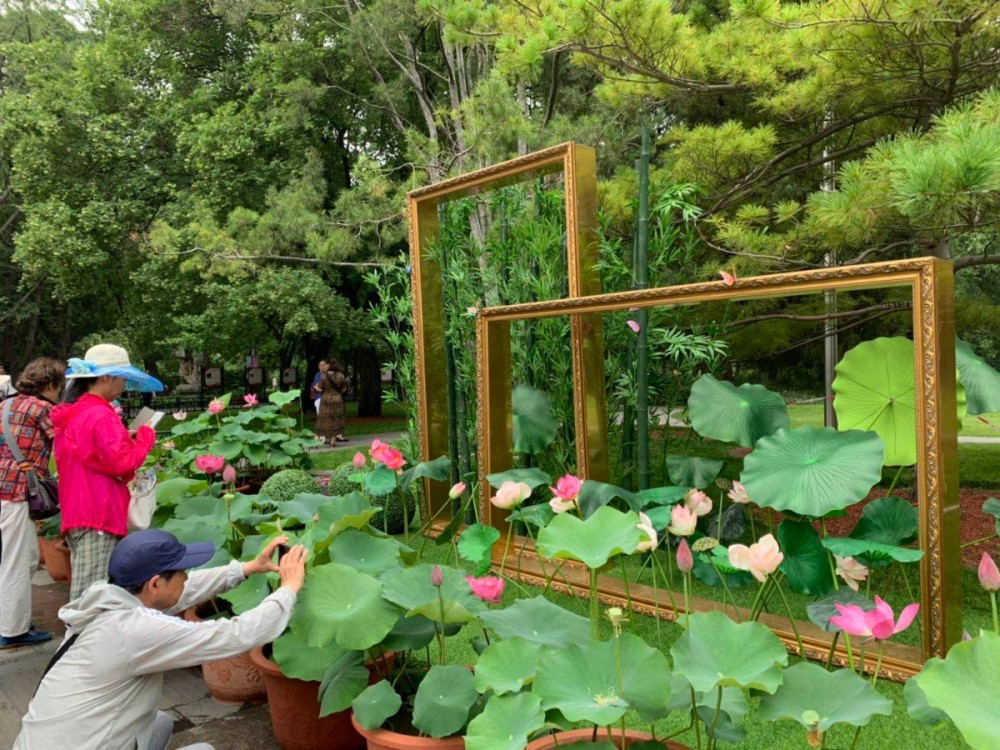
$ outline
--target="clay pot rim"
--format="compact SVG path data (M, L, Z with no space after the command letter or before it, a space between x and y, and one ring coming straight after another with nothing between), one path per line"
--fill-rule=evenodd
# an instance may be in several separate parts
M310 684L319 684L319 681L302 680L298 678L289 677L282 672L279 665L272 659L264 653L264 648L272 644L266 644L252 649L249 652L251 660L259 670L271 676L276 676L288 680ZM395 652L387 651L384 657L389 660L394 660ZM373 663L369 659L365 665Z
M562 741L571 742L577 742L581 740L587 740L592 734L593 728L580 728L576 729L557 731L530 741L525 750L549 750L549 748L557 748L562 745ZM639 730L625 729L625 737L633 741L644 741L653 739L652 734ZM665 749L674 750L688 750L687 746L671 740L663 740ZM552 742L552 737L560 737L560 746ZM621 729L614 728L615 735L620 736ZM603 741L603 737L598 738Z
M366 730L358 721L351 710L351 722L355 730L368 741L403 750L410 748L423 748L430 750L465 749L464 736L443 738L422 737L394 732L390 730L380 728L373 730Z

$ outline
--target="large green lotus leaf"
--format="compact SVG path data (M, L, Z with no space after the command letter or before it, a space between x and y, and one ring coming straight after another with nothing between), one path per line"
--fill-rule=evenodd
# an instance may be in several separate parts
M791 424L783 397L758 384L745 384L738 387L728 381L719 381L710 374L704 374L692 385L688 402L688 410L692 426L699 435L727 442L735 442L744 447L752 448L759 438L769 435Z
M277 504L277 512L281 518L295 521L302 524L310 523L318 513L320 508L331 500L327 495L308 493L299 493L291 500L283 502Z
M591 517L599 508L608 504L617 497L623 499L631 510L638 512L642 507L642 502L638 495L615 485L586 479L582 484L577 501L585 517Z
M498 696L510 692L518 692L526 684L534 679L538 660L543 647L538 644L529 642L518 637L492 643L481 655L476 663L475 682L477 691L484 694L490 689Z
M837 375L832 384L835 395L834 403L839 430L875 431L885 443L885 464L892 466L913 466L917 458L915 367L915 354L913 340L902 337L876 339L862 343L847 352L836 366ZM966 413L964 388L960 384L957 393L959 418Z
M226 525L229 518L225 500L209 495L198 495L179 499L174 510L174 518L184 520L195 518L199 518L207 522L217 525Z
M419 650L424 648L434 640L442 626L427 618L417 615L401 617L380 645L385 649L395 651ZM444 635L449 636L457 634L461 629L461 624L448 624L444 626Z
M665 654L647 645L632 633L625 633L618 637L616 658L616 641L593 641L544 654L539 660L532 692L539 694L544 709L558 709L569 721L585 721L601 725L608 725L620 719L628 708L636 710L644 722L653 723L668 713L670 670Z
M915 679L908 679L904 685L903 696L907 706L907 712L910 717L920 723L932 727L937 727L945 725L949 722L948 716L943 711L931 707L927 702L926 697Z
M341 659L348 651L333 643L320 647L310 646L289 630L274 641L272 658L279 666L286 677L307 681L321 681L327 670Z
M911 543L916 539L919 525L917 509L904 499L896 497L883 497L874 500L865 507L861 517L850 535L853 538L870 540L884 544L899 546Z
M519 453L536 454L545 449L556 437L558 426L549 397L539 390L523 385L513 388L512 401L512 419L514 450Z
M859 606L863 611L871 611L876 607L873 601L854 591L850 588L842 585L839 589L834 590L824 597L814 602L807 604L807 614L811 622L823 630L829 632L841 632L838 627L830 623L830 617L840 614L835 604Z
M326 539L318 546L317 551L325 550L335 537L347 528L360 529L365 527L375 510L363 495L357 492L352 492L343 496L327 498L327 502L320 507L318 513L317 528L327 530Z
M996 498L988 498L984 503L982 507L982 512L986 514L994 516L996 522L995 526L997 535L1000 535L1000 501Z
M966 392L968 414L975 415L986 413L1000 412L1000 373L993 368L975 353L971 345L964 341L956 340L956 355L960 381Z
M619 554L631 554L642 539L637 524L641 521L635 512L624 513L608 506L600 508L586 520L582 520L569 511L556 516L538 535L538 547L540 554L550 559L570 559L580 561L592 568L600 568L612 557Z
M176 504L181 498L204 491L208 488L208 484L205 480L182 477L175 477L156 483L156 500L157 506L172 505Z
M847 507L863 499L880 479L883 462L883 443L874 433L855 430L840 432L832 428L806 427L782 429L774 435L761 439L753 452L746 457L741 479L748 495L759 505L812 517L819 517Z
M194 516L185 519L171 518L164 523L163 530L172 534L180 541L186 544L209 541L219 548L227 542L227 534L228 524L217 524L208 519L198 516Z
M967 744L977 750L993 750L1000 747L1000 686L1000 636L990 631L982 631L978 637L957 644L951 648L946 659L931 659L926 663L922 672L912 679L916 680L930 707L943 711L957 727Z
M356 529L348 529L336 536L328 548L331 562L351 566L362 572L376 576L387 570L398 566L400 562L399 548L392 539L377 538Z
M547 525L552 519L556 515L547 502L539 505L524 506L512 512L508 517L508 521L521 521L537 528L541 528Z
M465 750L522 750L528 745L528 738L545 725L545 712L541 709L539 697L533 693L528 692L512 695L490 697L483 711L469 723L465 739Z
M489 569L492 557L492 551L494 544L500 539L500 532L494 527L476 523L470 526L461 533L458 544L458 554L463 559L476 565L475 575L481 575Z
M786 519L777 528L777 539L784 557L779 569L785 574L790 589L794 592L814 596L824 596L832 587L828 553L823 546L813 525L808 522L797 522Z
M708 692L720 687L754 688L772 694L782 682L781 668L787 665L788 655L780 640L765 626L757 622L735 623L719 611L690 615L688 628L671 648L675 671L684 675L697 692Z
M254 574L235 587L221 594L220 597L231 603L233 614L239 615L258 606L272 591L265 574Z
M387 495L397 489L399 478L395 471L389 469L382 464L377 464L374 469L369 472L365 473L363 481L365 490L370 496L381 497Z
M712 459L682 455L669 454L666 458L669 478L673 485L686 487L703 489L713 483L723 467L723 461Z
M843 669L830 672L815 664L802 662L785 669L783 683L774 694L762 696L760 707L760 717L768 722L789 719L797 721L808 729L816 728L823 733L839 723L865 727L875 715L892 715L892 702L878 693L867 681L851 671Z
M451 461L448 456L443 455L430 461L421 462L399 474L399 480L402 491L406 492L414 481L421 478L425 478L437 481L445 481L450 477Z
M367 685L370 677L369 672L364 663L364 654L359 651L349 651L327 669L321 681L319 690L320 704L320 717L343 711L349 708L356 697L362 693Z
M918 562L924 555L923 550L900 547L863 539L826 537L822 541L823 546L835 554L844 557L862 557L871 562L890 560L905 563Z
M505 482L521 482L525 483L533 490L540 486L546 486L554 484L551 476L537 467L532 467L528 468L520 468L487 475L486 480L494 489L498 489Z
M422 564L407 568L392 569L382 575L383 596L388 600L410 611L439 600L439 589L430 582L435 566L431 564ZM442 584L440 588L440 596L447 601L454 601L473 614L485 610L486 605L472 593L464 570L446 566L438 566L442 575Z
M398 712L402 704L402 700L388 681L384 679L374 684L369 686L351 702L353 713L359 724L366 729L371 730L381 727L384 722Z
M332 563L313 568L301 593L292 620L292 629L310 645L322 646L332 641L347 649L366 649L380 642L392 629L400 615L399 609L382 597L382 586L378 580L351 567Z
M475 620L476 616L461 604L451 599L434 599L416 607L408 612L406 616L417 616L446 625L463 624Z
M455 734L463 728L468 720L470 710L477 699L473 676L469 669L455 665L444 666L434 665L420 683L415 696L413 712L413 725L425 734L438 738Z
M721 688L722 694L718 717L716 720L716 706L719 699L719 688L709 693L695 692L695 704L699 718L708 728L715 720L715 739L737 745L746 739L746 731L741 725L742 719L750 710L743 690L733 687ZM690 714L692 702L690 682L682 675L675 671L672 676L671 697L668 707L669 712L678 711ZM637 746L634 744L629 746L629 750Z
M640 499L642 504L642 508L646 508L650 506L672 506L682 499L690 491L690 487L664 486L640 490L637 494Z
M519 599L512 605L503 609L482 611L480 615L481 621L504 639L521 638L532 643L558 648L562 648L572 644L583 644L589 640L589 620L539 596L529 599Z

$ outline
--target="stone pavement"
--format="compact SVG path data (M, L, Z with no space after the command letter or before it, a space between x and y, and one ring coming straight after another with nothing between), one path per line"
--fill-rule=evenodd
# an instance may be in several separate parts
M277 750L278 746L271 731L270 718L266 705L244 708L221 705L209 696L199 668L170 671L164 675L164 688L160 708L172 714L175 720L174 735L169 750L197 742L210 742L218 750ZM68 599L68 584L54 582L42 568L34 575L32 620L38 628L47 629L55 634L53 640L40 646L0 651L0 749L10 748L20 730L20 722L45 667L61 641L64 629L57 616L58 610Z
M344 443L336 443L332 446L326 445L311 450L310 453L326 453L334 451L347 450L367 452L370 448L373 440L377 439L381 442L390 443L397 441L406 436L408 432L402 431L377 433L361 435L352 435L348 436L348 442Z

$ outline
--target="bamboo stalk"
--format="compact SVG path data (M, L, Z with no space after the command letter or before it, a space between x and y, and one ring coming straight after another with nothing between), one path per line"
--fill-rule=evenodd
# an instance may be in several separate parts
M641 490L649 488L649 415L648 392L648 337L647 328L649 316L647 309L643 308L637 312L637 321L639 325L636 362L637 374L637 440L638 462L638 488ZM641 146L639 164L639 197L636 262L635 267L635 286L639 289L648 288L649 181L650 140L648 127L643 126L641 137Z

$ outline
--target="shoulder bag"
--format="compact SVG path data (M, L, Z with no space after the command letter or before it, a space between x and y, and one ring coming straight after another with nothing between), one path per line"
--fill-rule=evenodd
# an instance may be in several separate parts
M29 515L32 520L39 520L48 518L59 512L58 484L56 479L39 477L34 468L25 458L19 447L10 427L10 412L13 399L8 399L3 402L2 415L2 431L5 437L5 441L20 469L26 474L28 486L28 495Z
M130 531L143 530L149 527L156 508L156 493L157 481L155 471L150 468L138 474L134 480L129 484L130 494L130 500L128 510L127 526Z

